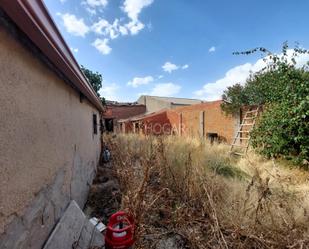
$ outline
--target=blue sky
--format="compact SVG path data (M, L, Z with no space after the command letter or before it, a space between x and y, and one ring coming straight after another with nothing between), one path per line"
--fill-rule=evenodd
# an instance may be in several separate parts
M245 50L259 46L263 46L274 52L279 52L283 42L288 41L292 47L296 41L303 47L309 48L309 32L307 32L309 21L309 0L220 0L216 1L204 0L44 0L56 23L79 63L92 70L100 72L103 76L103 87L100 94L108 99L120 101L135 101L140 94L194 98L209 100L219 99L223 90L228 86L238 82L244 82L250 72L259 70L262 65L260 54L249 56L234 56L232 52ZM300 63L308 58L300 58Z

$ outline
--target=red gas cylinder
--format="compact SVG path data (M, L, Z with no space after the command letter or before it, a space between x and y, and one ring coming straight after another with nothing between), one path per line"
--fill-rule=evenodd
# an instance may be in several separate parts
M132 248L132 247L134 243L134 222L131 216L130 216L126 213L122 211L119 211L111 216L108 223L106 231L105 240L105 245L106 249L127 249Z

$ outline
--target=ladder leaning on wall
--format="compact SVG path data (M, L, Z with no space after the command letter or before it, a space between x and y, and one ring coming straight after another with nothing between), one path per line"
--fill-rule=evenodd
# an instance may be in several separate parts
M250 140L251 138L250 133L254 127L258 116L259 114L260 108L259 106L254 109L251 109L246 112L244 118L243 118L236 136L234 139L230 150L231 154L242 156L246 155L248 148L250 144Z

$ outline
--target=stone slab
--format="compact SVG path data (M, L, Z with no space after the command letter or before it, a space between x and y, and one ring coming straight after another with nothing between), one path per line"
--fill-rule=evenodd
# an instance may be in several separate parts
M87 249L91 246L95 246L99 247L104 248L104 239L102 235L88 219L78 205L73 199L69 205L65 212L53 231L46 243L43 249L67 249L71 248L78 249Z
M80 238L78 242L78 246L77 249L88 249L89 247L93 247L104 248L104 238L102 234L99 231L92 223L87 221L82 230Z

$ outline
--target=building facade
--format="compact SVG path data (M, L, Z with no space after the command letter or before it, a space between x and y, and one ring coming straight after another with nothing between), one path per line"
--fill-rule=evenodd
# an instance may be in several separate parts
M159 97L157 96L141 95L137 101L137 103L141 104L146 106L146 113L151 113L159 111L165 109L172 109L180 107L188 106L196 104L202 103L203 101L195 99L182 98L168 97Z
M103 106L85 77L80 70L79 66L48 13L42 1L38 0L28 1L15 1L5 0L0 2L0 249L40 249L71 200L75 200L81 208L85 203L90 185L94 177L100 154L101 145L99 124L100 116Z

